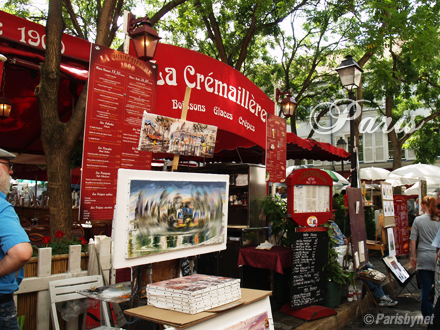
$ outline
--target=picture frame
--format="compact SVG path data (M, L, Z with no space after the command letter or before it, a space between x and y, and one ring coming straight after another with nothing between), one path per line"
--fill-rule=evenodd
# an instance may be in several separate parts
M116 204L113 223L113 267L116 269L187 257L226 249L229 179L228 175L196 173L166 172L141 170L118 169Z

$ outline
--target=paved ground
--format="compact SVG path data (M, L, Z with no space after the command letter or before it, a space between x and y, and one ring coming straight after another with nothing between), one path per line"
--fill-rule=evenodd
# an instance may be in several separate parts
M421 324L423 322L420 310L420 295L417 289L417 282L414 276L410 283L406 285L405 290L401 291L401 287L392 279L395 294L400 293L397 299L399 304L393 307L380 307L380 312L373 304L369 304L370 308L364 308L363 312L364 316L360 315L356 316L356 312L358 304L356 301L352 302L348 302L346 298L342 297L340 307L336 309L337 313L336 321L322 319L318 321L310 322L306 322L302 320L279 312L279 306L272 304L274 322L275 330L306 329L332 330L341 329L345 329L349 330L356 329L408 329L426 329L427 325ZM387 275L386 267L378 256L370 257L370 261L376 269ZM383 287L386 294L392 295L392 290L390 285L387 280ZM403 265L408 263L410 259L403 257L399 257L398 260Z

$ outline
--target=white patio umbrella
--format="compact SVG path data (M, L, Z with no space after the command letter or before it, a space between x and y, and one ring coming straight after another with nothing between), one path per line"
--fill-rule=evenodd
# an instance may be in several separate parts
M399 178L402 184L411 184L416 182L420 180L425 180L429 181L433 184L440 183L440 167L433 165L418 163L420 164L415 164L404 166L393 171L389 173L388 178L393 179Z
M409 188L405 190L404 194L407 195L416 195L419 193L420 181L419 181ZM427 193L434 193L435 190L439 188L440 185L438 184L433 184L429 185L427 182Z
M360 171L360 179L363 180L386 180L390 171L387 170L382 168L372 166L372 167L361 168Z

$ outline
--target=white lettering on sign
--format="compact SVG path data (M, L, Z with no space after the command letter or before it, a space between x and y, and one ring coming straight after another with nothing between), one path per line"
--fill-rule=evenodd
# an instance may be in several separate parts
M250 130L254 132L255 132L255 127L245 120L240 116L239 119L239 124L240 124L246 127L246 129Z
M26 27L18 28L18 30L21 31L21 37L19 41L36 47L41 47L46 50L46 46L45 39L46 41L46 36L45 34L41 36L39 32L34 30L26 30ZM61 53L64 54L65 48L65 44L61 41ZM1 31L0 35L3 32Z
M214 107L213 111L215 115L224 117L230 120L234 119L232 114L220 109L220 108L216 106L217 107Z
M191 110L203 112L207 111L205 105L191 103L188 105L188 109ZM172 101L173 106L172 104L173 109L182 109L183 107L183 101L180 102L174 99Z
M261 105L254 100L254 96L249 93L246 89L229 85L226 83L212 77L213 72L209 73L207 76L201 73L197 73L194 67L188 64L184 69L183 76L186 86L200 90L204 90L209 93L212 93L236 103L247 110L248 110L263 122L266 122L267 116L267 111L261 107ZM162 72L159 72L160 81L158 81L158 85L164 85L170 82L175 86L177 85L176 80L176 70L172 68L165 68L165 72L167 72L166 80L163 79Z

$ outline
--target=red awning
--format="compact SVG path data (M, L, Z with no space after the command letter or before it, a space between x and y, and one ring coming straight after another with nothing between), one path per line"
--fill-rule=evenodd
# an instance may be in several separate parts
M312 139L304 139L299 137L293 133L287 133L287 159L305 159L327 161L337 161L346 160L350 158L350 153L346 152L344 149L336 147L328 143L322 142L318 142Z

